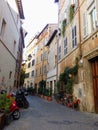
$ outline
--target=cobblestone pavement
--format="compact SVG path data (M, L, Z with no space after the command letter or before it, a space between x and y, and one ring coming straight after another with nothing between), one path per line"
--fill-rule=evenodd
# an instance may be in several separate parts
M47 101L43 99L36 96L28 96L27 98L30 104L30 107L27 109L21 109L20 112L21 112L21 116L19 120L13 121L12 121L10 125L5 127L4 130L98 130L98 114L94 114L85 112L80 112L59 104L54 101L50 102Z

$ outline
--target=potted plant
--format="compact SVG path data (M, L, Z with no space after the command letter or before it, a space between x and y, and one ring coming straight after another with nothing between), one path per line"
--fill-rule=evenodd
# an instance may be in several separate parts
M43 96L44 94L44 99L48 100L47 99L48 93L48 89L46 87L44 90Z
M3 121L4 119L5 121L5 125L8 125L10 122L9 118L10 120L9 115L10 117L10 110L11 100L8 98L6 93L2 94L0 94L0 112L4 114L5 119L3 117Z
M47 99L48 101L52 101L52 89L51 86L48 90L48 95Z

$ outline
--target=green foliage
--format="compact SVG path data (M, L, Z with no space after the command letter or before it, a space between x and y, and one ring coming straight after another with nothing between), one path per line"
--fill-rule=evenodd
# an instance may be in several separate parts
M46 87L46 81L42 80L39 82L39 87Z
M36 92L35 88L31 87L30 86L27 90L29 94L35 94Z
M72 88L74 81L74 79L73 78L69 78L66 85L66 93L72 94L73 88Z
M8 97L7 99L7 94L0 94L0 110L5 113L8 113L10 110L11 101Z
M51 98L52 94L52 89L51 86L48 90L48 96L50 96Z
M58 79L56 86L57 84L57 94L60 90L60 81Z
M43 94L44 90L46 87L46 81L42 80L39 82L39 84L38 93L41 94Z
M20 81L20 86L23 86L25 77L25 72L22 68L21 70Z
M62 34L64 38L65 32L66 28L65 30L66 24L66 20L63 20L62 23Z
M38 90L38 94L43 94L43 87L41 86L39 86Z
M43 95L46 96L48 96L49 90L46 88L45 87Z
M72 21L74 13L74 7L71 5L70 4L69 13L70 23Z
M75 61L75 65L74 66L70 68L71 67L66 67L63 73L61 73L59 77L59 81L64 83L65 85L65 91L68 93L72 94L72 88L74 81L74 77L78 72L78 58L76 58Z

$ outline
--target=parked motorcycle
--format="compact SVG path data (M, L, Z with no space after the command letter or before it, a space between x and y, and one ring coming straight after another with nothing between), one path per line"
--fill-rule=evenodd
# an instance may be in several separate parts
M13 118L14 120L18 120L20 118L20 114L19 107L18 107L16 102L14 98L14 95L13 94L9 94L7 97L11 100L13 101L12 102L10 106L10 114ZM11 99L11 98L12 98L13 99Z
M18 107L23 108L28 108L29 107L29 103L26 98L25 95L24 91L22 90L18 90L16 93L16 102Z
M12 119L14 120L18 120L20 117L20 113L19 108L16 103L15 99L12 94L7 95L6 91L5 90L1 90L3 91L0 91L0 100L1 98L0 103L0 111L4 113L5 118L4 121L5 125L11 124L10 123Z

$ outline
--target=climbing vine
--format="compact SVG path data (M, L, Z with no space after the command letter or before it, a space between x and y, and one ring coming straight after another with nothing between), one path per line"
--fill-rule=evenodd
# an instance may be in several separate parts
M73 89L72 88L72 87L74 83L74 78L76 74L77 76L78 70L78 58L76 58L75 63L76 64L72 67L67 67L65 68L63 73L61 73L59 77L59 81L64 83L65 85L65 89L66 93L68 93L72 94Z
M64 38L66 27L66 25L67 23L65 18L62 22L62 34Z
M69 15L70 23L72 21L74 14L74 6L72 5L70 5L69 11Z

